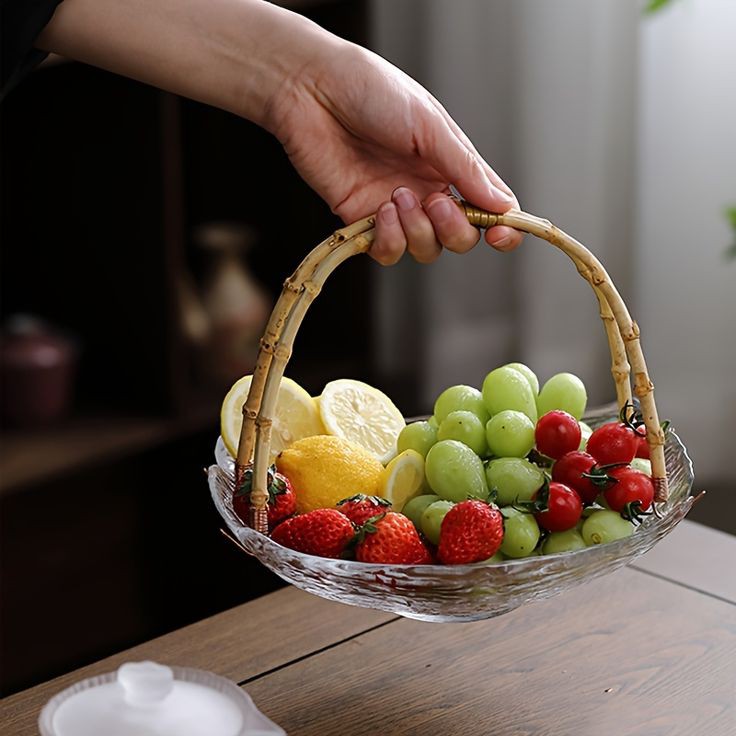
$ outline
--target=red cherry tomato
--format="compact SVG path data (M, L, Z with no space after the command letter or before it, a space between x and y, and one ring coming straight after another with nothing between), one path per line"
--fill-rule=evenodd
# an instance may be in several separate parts
M581 429L577 420L565 411L559 410L554 410L545 414L538 420L535 430L535 441L538 451L549 458L558 459L567 453L578 449L581 441Z
M535 517L539 525L551 532L565 531L574 527L582 516L582 502L576 491L564 484L552 481L549 485L546 495L546 510L537 512ZM545 502L544 498L537 492L534 497L534 501Z
M562 456L552 467L552 479L569 487L577 492L583 504L588 505L594 503L601 489L592 483L590 479L584 477L583 474L589 474L597 464L595 458L586 452L572 451Z
M650 449L647 441L646 436L639 435L637 447L635 457L641 458L650 459Z
M611 422L598 427L591 435L587 442L586 451L595 458L599 465L606 465L620 463L630 463L635 456L639 438L635 431L623 423Z
M611 470L608 475L616 481L604 491L604 497L606 502L612 510L627 513L629 509L633 512L639 511L647 511L652 505L654 498L654 485L651 477L640 471L629 467L622 467Z

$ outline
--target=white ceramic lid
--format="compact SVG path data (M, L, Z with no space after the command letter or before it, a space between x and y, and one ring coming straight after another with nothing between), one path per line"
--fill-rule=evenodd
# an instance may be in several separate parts
M172 668L148 661L126 663L115 672L81 681L60 693L47 703L38 719L42 736L145 736L285 736L285 732L260 713L247 693L228 680L205 671L186 668Z

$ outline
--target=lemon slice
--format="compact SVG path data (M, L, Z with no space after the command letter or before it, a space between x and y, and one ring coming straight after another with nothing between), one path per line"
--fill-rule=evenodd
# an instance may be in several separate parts
M327 383L319 399L319 411L325 428L328 433L354 442L375 453L386 464L396 453L396 444L398 436L405 424L402 414L388 397L381 391L365 383L350 379L340 379Z
M424 459L421 454L414 450L408 449L397 456L387 465L382 474L380 495L391 503L394 511L400 512L408 501L417 496L422 494L425 486Z
M279 453L297 439L325 433L314 399L304 389L291 379L284 377L281 381L274 413L271 435L271 461ZM221 433L225 446L232 456L236 457L243 418L242 411L251 384L252 376L248 375L236 381L225 397L221 411Z

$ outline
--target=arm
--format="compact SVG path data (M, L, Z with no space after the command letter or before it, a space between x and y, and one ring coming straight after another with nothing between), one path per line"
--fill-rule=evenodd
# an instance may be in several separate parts
M299 173L347 223L377 210L377 237L371 253L381 263L394 263L407 248L418 261L429 262L438 256L442 246L460 252L471 249L478 235L443 194L451 183L472 203L498 213L518 204L511 193L437 101L416 82L378 56L333 35L299 15L260 0L65 0L37 41L37 46L153 85L219 107L249 119L278 136ZM522 237L510 228L498 227L487 231L486 241L502 249L514 248Z

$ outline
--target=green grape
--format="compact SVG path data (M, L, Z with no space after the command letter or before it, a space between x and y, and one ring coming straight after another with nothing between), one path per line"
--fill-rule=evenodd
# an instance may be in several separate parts
M427 507L436 501L440 500L438 495L432 494L426 494L414 497L407 502L402 509L401 513L406 516L411 520L415 527L420 528L420 523L421 515Z
M439 544L441 525L444 518L447 513L454 505L451 501L443 500L439 500L426 507L420 518L420 527L422 532L427 539L435 545Z
M415 450L425 458L430 448L437 442L437 430L430 425L428 421L420 421L407 424L400 433L397 440L397 455L409 449Z
M567 412L577 419L581 419L585 411L587 400L587 393L583 382L575 375L568 373L560 373L551 377L543 386L537 398L537 406L539 417L552 410L559 409Z
M634 469L638 470L649 476L652 474L651 467L651 463L649 459L643 458L638 458L636 457L631 461L630 466Z
M582 526L582 523L590 516L594 513L601 510L602 508L596 500L595 505L591 505L583 508L581 519L578 523L578 526L581 530ZM602 496L599 497L602 499Z
M435 418L439 424L453 411L468 411L474 414L485 424L489 420L489 415L484 403L482 393L475 388L465 385L455 385L442 392L435 402L434 411Z
M439 426L439 423L434 415L433 415L428 418L427 423L435 430L437 430Z
M579 451L585 451L586 449L588 439L593 431L589 425L582 421L578 421L581 431L581 441L579 447Z
M505 410L493 416L486 426L486 437L491 454L498 457L525 457L534 446L535 438L535 426L531 419L524 413L512 410Z
M529 501L534 493L544 484L544 474L537 466L525 459L516 457L503 457L491 461L486 468L486 475L489 489L497 491L496 502L501 506L512 505L516 500L523 501Z
M532 514L526 513L509 506L501 509L501 513L504 517L504 535L500 550L504 555L513 558L520 558L527 557L533 554L540 537L540 530L535 518Z
M503 562L508 558L499 550L491 557L481 562L484 564L494 564Z
M436 436L438 440L454 439L465 444L478 455L483 455L487 453L487 445L484 425L476 415L468 411L454 411L449 413L441 423Z
M599 510L589 516L583 524L582 535L587 546L607 543L630 536L634 530L634 524L622 518L618 512L607 510Z
M556 532L552 533L547 537L542 546L542 554L553 554L573 551L585 548L586 545L581 533L576 527L562 532Z
M535 397L539 392L539 383L536 375L529 367L521 363L516 362L512 363L508 363L505 367L510 367L524 375L529 383Z
M483 401L488 411L492 416L506 410L514 410L524 413L535 424L538 417L534 393L526 376L513 368L505 366L491 371L486 377L483 383L482 392Z
M486 500L488 496L488 488L482 461L468 446L455 440L443 440L438 442L430 449L425 462L425 474L430 487L442 499L458 502L471 498Z

